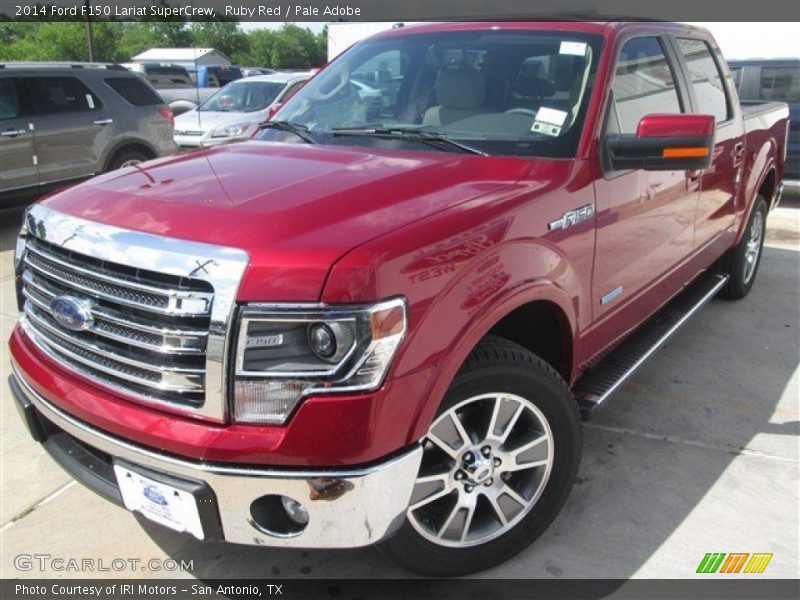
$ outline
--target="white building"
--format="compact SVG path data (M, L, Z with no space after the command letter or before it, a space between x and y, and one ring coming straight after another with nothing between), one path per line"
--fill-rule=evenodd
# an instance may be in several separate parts
M186 67L203 66L229 66L233 64L230 58L218 51L212 48L152 48L133 57L133 62L140 63L150 62L178 64Z

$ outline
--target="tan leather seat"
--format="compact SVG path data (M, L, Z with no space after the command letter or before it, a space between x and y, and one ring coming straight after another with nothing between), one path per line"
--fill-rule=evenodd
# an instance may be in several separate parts
M441 126L482 113L485 99L485 86L483 78L479 72L471 69L459 68L455 69L441 69L438 74L434 86L436 100L439 104L428 109L423 117L423 125Z

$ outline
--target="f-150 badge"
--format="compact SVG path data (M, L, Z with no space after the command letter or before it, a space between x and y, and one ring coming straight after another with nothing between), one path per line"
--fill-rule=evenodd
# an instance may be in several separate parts
M564 229L576 225L591 218L594 213L594 207L591 203L587 205L565 212L563 216L559 219L550 223L549 230Z

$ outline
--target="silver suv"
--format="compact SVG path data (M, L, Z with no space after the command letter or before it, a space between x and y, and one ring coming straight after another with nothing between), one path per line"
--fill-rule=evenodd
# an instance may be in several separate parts
M177 147L173 140L173 114L145 80L119 65L80 63L0 63L0 176L0 192L4 207L19 197L34 197L50 189L103 172L176 152Z

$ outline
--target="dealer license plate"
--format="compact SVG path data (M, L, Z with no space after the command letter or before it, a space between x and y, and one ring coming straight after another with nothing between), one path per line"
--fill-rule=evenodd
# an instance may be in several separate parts
M197 500L191 493L165 484L142 475L119 465L115 464L114 469L121 494L125 507L132 511L136 511L151 520L177 531L187 531L199 539L204 539L204 534L198 510Z

